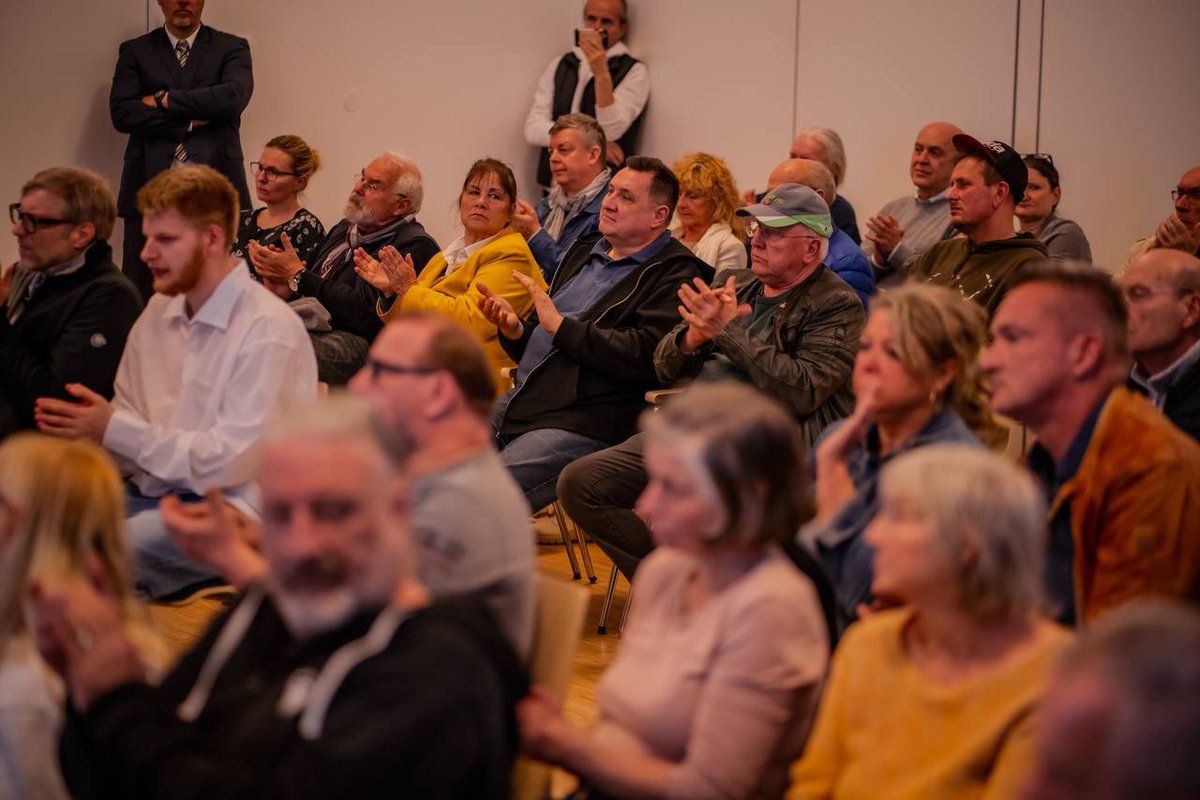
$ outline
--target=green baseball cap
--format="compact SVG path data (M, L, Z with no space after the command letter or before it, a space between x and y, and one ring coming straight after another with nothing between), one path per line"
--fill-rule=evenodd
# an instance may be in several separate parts
M834 231L828 204L811 188L802 184L786 183L780 185L765 195L760 202L740 208L735 213L740 216L750 216L766 227L776 228L803 225L824 238L830 238Z

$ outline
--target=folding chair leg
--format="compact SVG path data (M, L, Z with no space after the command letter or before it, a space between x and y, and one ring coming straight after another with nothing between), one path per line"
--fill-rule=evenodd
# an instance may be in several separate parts
M587 542L586 536L582 529L572 521L568 519L568 525L573 531L579 546L582 557L585 572L588 577L590 583L597 583L597 575L593 567Z
M631 608L634 594L634 588L631 582L619 624L618 633L622 634Z
M579 580L581 577L579 566L572 544L572 540L567 525L565 515L557 501L551 504L551 509L555 517L561 535L573 576L573 580Z
M613 598L618 575L618 569L614 564L611 569L609 578L600 614L599 623L597 627L597 635L605 635L607 631L607 621Z

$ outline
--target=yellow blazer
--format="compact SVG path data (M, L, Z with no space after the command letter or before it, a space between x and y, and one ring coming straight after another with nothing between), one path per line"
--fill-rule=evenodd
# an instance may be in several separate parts
M431 310L448 315L472 331L483 344L491 362L498 389L506 390L510 382L500 376L501 368L515 366L497 341L498 329L479 311L478 302L482 296L476 285L481 281L495 294L507 300L522 319L532 310L533 302L529 294L513 276L514 269L531 278L543 289L548 288L543 275L522 235L510 229L482 247L457 267L446 273L446 259L441 252L432 257L403 297L384 310L382 304L377 307L380 316L386 323L402 310Z

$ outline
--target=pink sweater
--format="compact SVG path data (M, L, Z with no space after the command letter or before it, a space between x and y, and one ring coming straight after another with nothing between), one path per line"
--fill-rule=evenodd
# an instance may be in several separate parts
M698 567L691 555L661 547L645 559L637 572L635 604L615 660L596 688L600 717L596 735L603 740L631 746L677 764L669 777L670 798L778 798L786 791L788 765L800 754L812 720L817 691L827 665L828 644L825 623L814 588L781 551L771 547L715 598L689 615L684 606L685 589Z

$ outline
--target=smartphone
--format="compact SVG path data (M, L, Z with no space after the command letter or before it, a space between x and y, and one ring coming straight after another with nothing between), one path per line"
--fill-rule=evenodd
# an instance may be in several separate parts
M606 30L601 29L597 31L600 35L603 47L606 51L609 47L608 35ZM574 32L574 42L575 46L579 46L581 30L593 30L591 29L576 29Z

